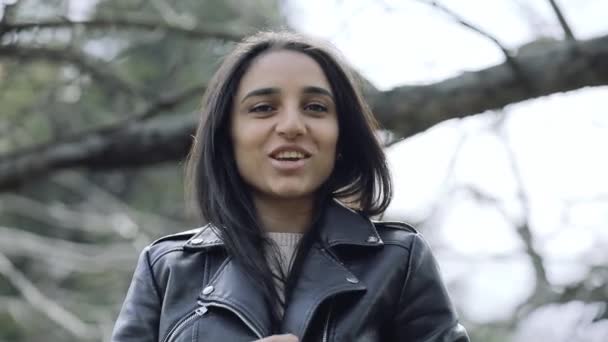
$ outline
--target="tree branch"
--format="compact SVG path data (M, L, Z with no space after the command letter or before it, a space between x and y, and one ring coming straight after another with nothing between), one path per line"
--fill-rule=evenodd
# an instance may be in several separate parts
M377 118L384 126L402 137L411 136L447 119L463 117L543 95L572 90L587 86L608 85L608 35L593 39L572 43L560 42L545 48L540 53L514 57L527 74L537 92L531 93L528 87L524 86L507 63L474 72L469 72L431 85L398 87L391 90L377 93L369 102ZM118 127L89 132L62 141L31 148L0 157L0 190L14 187L23 182L56 170L75 167L88 167L100 169L141 166L156 163L181 160L186 156L192 140L191 135L195 132L196 118L189 116L175 116L166 121L131 122Z
M450 9L438 2L433 0L417 0L421 2L434 7L446 14L451 18L468 29L473 31L492 41L502 52L504 55L506 60L506 64L510 66L521 84L529 93L534 93L533 83L528 80L528 77L514 58L514 57L510 50L505 47L498 39L484 30L466 20Z
M574 35L571 29L560 8L556 1L557 0L549 0L551 6L556 15L563 30L565 35L566 39L574 41L575 40L576 40Z
M183 36L187 38L198 39L219 39L229 41L239 41L244 37L243 35L227 32L209 30L200 28L179 26L152 20L128 18L98 18L90 20L77 22L65 20L58 20L34 22L26 22L10 24L5 25L4 32L9 32L18 33L24 31L36 29L70 29L80 27L87 29L108 29L113 28L134 29L148 31L164 31L169 33Z
M404 138L422 131L441 121L483 112L487 110L498 109L510 104L554 93L572 90L587 86L608 85L608 34L594 39L574 43L562 42L542 47L538 53L513 57L516 62L526 74L531 86L522 83L509 64L505 63L473 72L467 72L434 84L419 86L404 86L380 93L369 100L376 117L383 125Z

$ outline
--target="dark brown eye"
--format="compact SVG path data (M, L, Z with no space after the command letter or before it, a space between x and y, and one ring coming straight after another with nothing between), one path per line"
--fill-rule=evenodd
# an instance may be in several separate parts
M327 107L323 105L316 103L311 103L306 106L305 109L308 110L315 112L325 112L327 111Z
M262 104L255 106L250 109L249 112L258 113L269 112L274 110L275 109L271 106L266 104Z

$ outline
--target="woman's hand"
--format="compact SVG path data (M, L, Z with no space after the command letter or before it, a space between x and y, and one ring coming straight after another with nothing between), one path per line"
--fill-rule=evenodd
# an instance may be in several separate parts
M283 334L281 335L273 335L259 340L253 341L256 342L297 342L300 340L295 335L291 334Z

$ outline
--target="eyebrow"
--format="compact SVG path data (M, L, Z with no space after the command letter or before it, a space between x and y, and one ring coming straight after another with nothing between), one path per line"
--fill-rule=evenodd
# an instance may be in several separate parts
M247 98L257 96L261 96L278 94L281 92L279 88L261 88L252 91L245 95L241 101L242 104ZM327 96L333 100L334 98L332 94L327 90L321 87L313 86L307 86L302 89L302 92L306 94L317 94Z

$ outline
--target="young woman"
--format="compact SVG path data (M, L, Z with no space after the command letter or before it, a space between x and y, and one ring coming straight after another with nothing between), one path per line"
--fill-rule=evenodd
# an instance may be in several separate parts
M113 341L364 341L468 341L467 332L460 326L428 245L414 229L402 223L372 221L370 217L383 213L391 199L391 182L383 151L375 135L375 123L347 68L329 47L302 36L285 32L257 34L245 40L227 57L209 85L203 103L200 121L189 159L189 190L194 193L198 210L206 223L204 227L161 238L143 250L113 333Z

